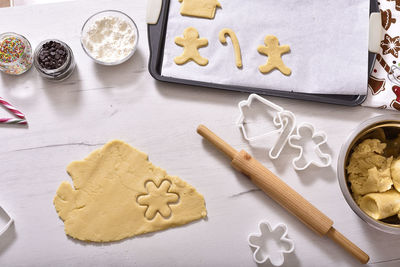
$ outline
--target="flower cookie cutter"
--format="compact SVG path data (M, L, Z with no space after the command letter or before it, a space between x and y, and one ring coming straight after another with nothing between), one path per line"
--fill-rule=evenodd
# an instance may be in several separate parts
M6 220L7 221L5 225L1 228L0 229L0 237L7 231L13 222L14 221L13 219L7 211L1 206L0 207L0 217L4 217Z
M281 266L284 262L284 254L292 253L294 250L294 244L293 240L289 239L287 235L288 229L286 224L280 223L273 228L271 226L269 222L265 221L261 221L258 226L260 233L253 233L248 236L248 243L250 247L255 248L253 255L254 261L258 264L263 264L269 259L272 265L277 266ZM274 248L275 246L275 251L270 251ZM282 243L287 244L282 246ZM282 232L276 232L280 230ZM278 234L280 235L278 238Z
M299 150L299 155L293 159L292 164L295 170L304 170L310 166L310 165L314 165L318 167L327 167L331 165L332 159L330 155L322 152L320 146L327 143L327 136L325 132L321 131L316 132L314 126L309 123L303 123L297 127L297 133L289 138L288 142L290 146L294 148ZM320 160L318 161L313 159L309 160L304 159L305 163L303 166L298 165L302 159L304 155L304 146L294 144L293 141L299 141L303 139L302 132L302 128L310 132L312 141L315 143L314 148L314 152ZM321 139L318 141L313 141L316 139Z
M277 159L288 141L296 126L296 119L293 113L275 104L256 94L251 94L247 100L240 101L238 105L240 114L236 124L240 129L243 135L244 139L249 142L257 140L268 136L275 133L279 133L280 135L269 152L269 157L272 159ZM262 104L266 106L266 110L271 110L277 112L273 118L273 123L277 128L277 129L255 136L251 137L249 136L245 127L245 118L243 108L246 107L250 108L252 103L256 100Z

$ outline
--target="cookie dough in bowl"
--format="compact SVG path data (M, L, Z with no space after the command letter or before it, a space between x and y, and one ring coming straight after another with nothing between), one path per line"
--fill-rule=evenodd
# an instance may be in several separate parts
M400 119L400 115L384 115L372 118L360 124L350 135L342 146L338 160L338 177L341 190L348 204L357 215L371 226L382 231L394 234L400 234Z

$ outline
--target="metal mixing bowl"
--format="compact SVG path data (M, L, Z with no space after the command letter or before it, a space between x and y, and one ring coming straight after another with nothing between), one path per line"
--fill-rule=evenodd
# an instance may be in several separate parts
M378 116L367 120L360 124L349 136L346 141L342 146L338 160L338 178L341 190L348 204L357 215L369 225L379 230L389 233L400 235L400 220L396 215L383 220L376 220L369 216L361 210L351 195L351 190L349 182L347 180L347 175L346 166L348 166L350 156L354 148L362 141L369 138L376 138L381 139L382 134L382 130L388 140L396 138L400 133L400 115L389 114L387 115ZM390 142L385 150L392 148ZM400 148L397 153L400 155Z

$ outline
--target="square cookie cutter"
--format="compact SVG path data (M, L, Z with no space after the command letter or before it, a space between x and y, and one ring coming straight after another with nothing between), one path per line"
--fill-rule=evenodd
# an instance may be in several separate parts
M0 216L4 216L5 217L7 221L4 227L2 228L0 228L0 237L6 232L14 221L13 219L7 211L0 205Z
M287 237L288 229L286 224L280 223L272 228L269 222L265 221L261 221L258 226L260 233L253 233L248 236L248 243L250 247L255 248L253 255L254 261L258 264L263 264L269 259L272 265L277 266L281 266L284 262L284 254L288 254L294 252L294 241ZM268 239L273 239L278 242L288 244L285 246L281 245L278 250L274 252L268 251L269 247L268 246ZM282 232L281 236L276 240L276 234L274 232L280 229Z
M284 147L288 141L296 126L296 119L293 113L287 110L285 110L281 107L270 101L256 94L252 94L247 98L249 99L239 102L238 106L240 114L236 124L240 129L243 135L244 139L250 142L261 139L275 133L279 133L280 135L273 145L268 154L271 159L277 159L280 155ZM276 112L273 118L273 124L277 129L255 136L251 137L249 136L245 127L245 118L243 108L246 107L251 108L252 103L256 100L260 102L261 104L265 105L266 110L271 111L271 110Z

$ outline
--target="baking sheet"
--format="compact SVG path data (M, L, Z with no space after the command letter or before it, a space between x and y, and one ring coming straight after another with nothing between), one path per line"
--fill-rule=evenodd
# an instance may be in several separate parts
M355 0L351 1L341 0L327 2L314 0L302 1L294 1L284 0L280 1L262 0L243 3L239 0L221 1L222 9L217 9L216 15L213 20L183 16L179 14L180 5L179 1L171 0L169 12L161 76L224 84L256 87L286 91L320 94L365 94L367 86L368 74L368 32L369 2L364 0ZM202 37L206 38L210 41L207 47L199 49L201 55L209 59L209 64L203 68L192 61L180 66L174 63L173 58L181 54L183 50L174 43L174 38L182 35L184 29L190 26L196 27ZM259 72L258 66L266 63L267 57L256 52L258 45L262 45L265 36L271 34L277 36L282 44L289 44L292 51L282 57L286 65L292 69L292 73L289 77L282 74L277 70L264 75ZM218 33L223 28L230 28L234 30L239 40L242 52L243 64L243 69L237 69L235 65L233 49L230 38L226 47L218 41Z

